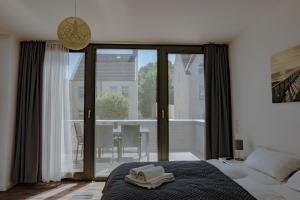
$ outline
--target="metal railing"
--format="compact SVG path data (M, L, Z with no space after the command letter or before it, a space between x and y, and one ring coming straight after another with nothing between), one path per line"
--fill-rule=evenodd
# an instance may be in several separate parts
M203 119L170 119L169 122L170 146L170 150L177 151L183 151L195 148L198 151L202 150L204 142L205 120ZM146 120L96 120L96 125L104 125L109 124L114 125L114 128L120 127L123 123L124 125L128 124L139 124L143 129L147 129L149 132L149 141L150 151L157 151L157 120L152 119ZM70 123L78 122L82 123L83 128L83 120L69 120ZM75 136L75 132L72 134Z

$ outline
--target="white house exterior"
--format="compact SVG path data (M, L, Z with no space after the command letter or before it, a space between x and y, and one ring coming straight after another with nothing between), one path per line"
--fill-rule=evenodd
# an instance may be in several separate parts
M129 104L129 108L128 119L138 119L138 93L137 58L137 51L133 50L131 54L97 54L96 67L96 88L95 94L97 98L110 93L118 93L128 98ZM71 91L71 102L73 103L72 107L73 119L83 119L84 87L84 57L82 57L78 63L75 72L72 76L70 85Z
M174 106L171 105L168 107L173 108L172 114L169 118L178 119L203 119L205 110L205 100L204 85L203 62L203 55L187 54L182 54L180 55L176 55L175 59L174 68L174 75L173 79L174 91Z

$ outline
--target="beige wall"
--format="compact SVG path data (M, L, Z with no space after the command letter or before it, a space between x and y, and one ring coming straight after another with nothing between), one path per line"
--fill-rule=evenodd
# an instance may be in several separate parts
M264 146L275 149L300 155L300 147L299 143L300 139L300 102L275 104L272 103L271 82L271 66L270 59L273 54L300 44L300 0L287 0L278 6L278 8L242 33L230 43L230 50L232 90L233 122L235 136L245 139L246 145L246 154L258 146Z
M18 43L16 39L12 36L0 35L0 161L0 191L8 189L11 185L11 173L14 144L15 111L17 95L17 91L18 61Z

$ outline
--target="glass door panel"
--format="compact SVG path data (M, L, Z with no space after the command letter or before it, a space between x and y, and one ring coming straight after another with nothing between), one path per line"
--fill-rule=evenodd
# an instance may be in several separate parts
M152 161L157 161L157 104L156 100L157 66L157 50L127 49L96 49L96 57L95 98L95 154L95 177L106 177L116 167L125 162Z
M84 52L70 52L69 57L68 76L69 88L70 106L69 104L70 118L71 120L67 123L71 123L71 136L70 141L65 141L65 143L72 142L73 162L73 168L70 172L84 172L84 106L85 88L84 90L85 82L85 56Z
M204 81L203 58L203 54L174 54L170 53L168 57L169 104L169 160L173 161L182 160L199 160L204 158L204 132L205 102Z

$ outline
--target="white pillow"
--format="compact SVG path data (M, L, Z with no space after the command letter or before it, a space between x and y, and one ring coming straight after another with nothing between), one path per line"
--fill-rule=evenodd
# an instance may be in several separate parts
M300 192L300 170L298 171L293 175L289 178L286 184L288 187Z
M283 181L286 178L292 173L300 168L300 159L291 155L280 152L273 151L263 148L258 148L251 154L250 155L244 163L246 166L250 167L267 174L279 180L279 181Z
M231 167L233 168L228 168L223 171L223 173L232 179L238 179L243 178L249 175L244 171L243 170L236 167Z

